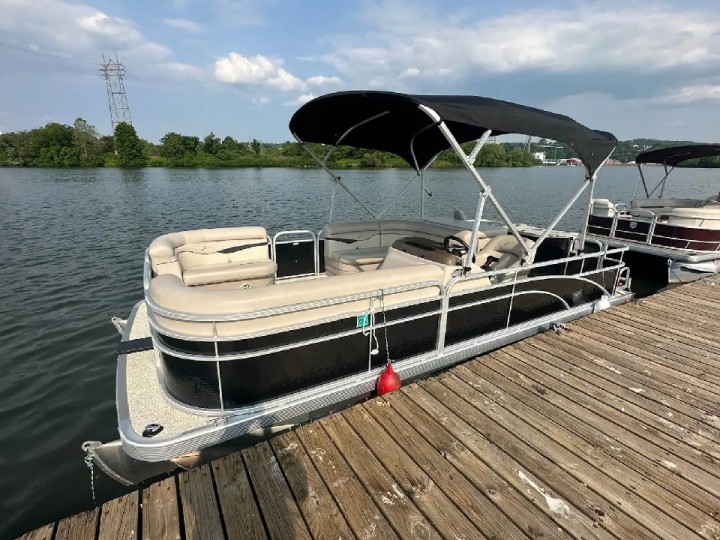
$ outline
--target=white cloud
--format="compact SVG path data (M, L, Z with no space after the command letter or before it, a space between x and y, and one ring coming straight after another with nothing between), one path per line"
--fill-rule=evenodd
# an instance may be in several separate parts
M703 101L720 101L720 85L716 84L700 84L682 87L667 94L659 96L652 101L658 104L686 104Z
M262 96L258 98L252 98L251 101L254 105L262 106L266 104L270 101L268 97L264 96Z
M269 58L262 55L257 55L253 57L246 57L238 53L231 52L228 56L217 60L215 64L215 76L218 81L233 84L258 85L266 85L282 91L301 90L304 86L303 81L291 74L282 67L282 60Z
M660 4L622 3L616 1L599 4L579 3L574 8L521 10L501 16L483 18L479 15L459 14L430 14L420 6L391 2L370 5L363 18L371 25L368 31L329 38L335 50L320 57L351 79L364 84L371 80L390 87L415 81L441 79L445 82L462 81L488 74L510 74L536 71L555 74L639 72L643 74L682 69L703 69L720 64L720 15Z
M264 86L274 90L284 92L305 90L308 86L315 87L329 86L342 84L341 80L335 76L328 77L319 75L311 77L304 81L288 71L283 67L284 63L281 59L267 57L259 54L254 56L245 56L239 53L231 52L225 57L218 59L215 63L214 71L216 80L230 84L257 86Z
M145 38L132 21L118 17L111 16L88 5L68 3L62 0L3 0L0 4L0 33L5 41L13 40L25 44L29 43L39 49L55 49L68 54L91 53L95 56L101 50L106 49L131 54L148 59L163 59L170 55L171 49Z
M172 49L146 37L133 21L108 14L89 5L76 3L65 0L0 0L0 34L4 43L12 43L16 48L27 51L29 61L39 63L48 55L63 59L62 68L69 73L97 73L96 68L102 51L114 55L116 51L121 61L125 62L132 74L147 78L167 76L201 79L205 70L199 67L172 61Z
M311 86L320 87L339 85L342 84L341 79L335 76L327 77L320 75L314 76L307 79L306 83Z
M308 102L316 97L315 95L311 94L305 94L296 98L296 99L285 102L284 105L291 106L300 106Z
M165 25L182 30L193 32L202 32L204 29L204 27L198 23L187 19L179 18L165 18L161 20Z

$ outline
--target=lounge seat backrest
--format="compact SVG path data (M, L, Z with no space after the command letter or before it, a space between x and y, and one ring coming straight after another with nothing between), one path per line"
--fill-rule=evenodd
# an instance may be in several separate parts
M398 239L410 237L418 237L438 241L442 241L447 235L457 235L463 232L470 232L465 229L461 229L454 227L438 224L419 221L403 220L384 220L379 222L381 239L381 245L389 247Z
M232 228L204 229L171 233L155 239L148 248L152 269L156 275L169 274L175 275L182 279L183 271L202 266L223 263L238 263L269 259L267 234L263 227L236 227Z
M367 221L363 222L341 222L326 224L323 229L324 247L325 258L327 259L333 256L338 252L354 249L377 248L381 247L379 223L376 221Z
M702 206L704 201L697 199L667 198L656 198L654 199L636 199L631 202L630 212L632 216L641 217L651 217L647 212L651 212L657 215L665 215L678 208L697 208Z
M443 283L444 270L436 265L427 264L410 267L395 268L298 282L281 282L268 287L222 291L187 287L175 276L161 275L151 281L148 293L154 304L176 312L204 315L228 315L254 312L305 303L314 303L328 299L428 282ZM302 311L275 315L229 323L215 323L218 336L229 336L268 332L278 328L307 325L322 320L335 320L348 317L348 329L355 328L354 315L367 312L369 307L369 299L314 307ZM213 323L190 322L167 319L156 314L155 319L167 330L173 333L212 337ZM385 307L422 299L439 298L442 293L437 286L427 286L419 289L393 293L386 292L384 298Z
M493 237L477 255L475 264L479 267L485 266L488 271L502 270L517 265L523 256L524 252L523 247L515 237L511 235ZM531 240L526 240L526 244L529 248L532 244ZM490 256L498 260L491 262L487 261ZM531 263L532 259L526 262Z

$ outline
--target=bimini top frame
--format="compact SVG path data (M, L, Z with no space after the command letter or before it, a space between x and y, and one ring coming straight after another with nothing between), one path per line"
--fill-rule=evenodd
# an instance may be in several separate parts
M660 188L659 198L663 196L664 191L667 180L670 174L678 164L687 160L708 157L720 156L720 145L705 144L703 145L689 145L672 147L649 151L638 154L636 160L642 184L647 198L649 198ZM642 164L663 164L665 175L653 189L649 191L646 182L642 169Z
M389 92L367 91L350 91L330 94L316 98L302 106L292 117L289 126L293 135L332 177L344 189L374 218L378 217L360 201L326 165L333 148L322 159L304 143L318 143L336 146L345 145L393 153L406 161L421 179L421 197L423 174L441 151L452 148L480 186L480 194L466 267L470 266L485 201L490 201L509 230L523 246L527 258L540 244L589 185L588 213L596 174L616 145L617 139L610 133L592 130L565 116L513 103L476 96L428 95L409 95ZM531 249L527 248L515 226L473 165L480 150L490 135L523 134L564 142L572 147L585 165L587 179ZM466 154L460 144L471 141L478 141L470 154ZM587 216L580 237L580 246L584 244Z

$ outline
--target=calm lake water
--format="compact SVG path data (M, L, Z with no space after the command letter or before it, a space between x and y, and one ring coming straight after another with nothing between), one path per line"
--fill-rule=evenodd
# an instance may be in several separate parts
M113 170L0 169L0 442L0 537L10 537L52 520L92 507L89 477L79 445L86 440L110 441L117 438L114 393L116 358L114 351L119 338L109 321L112 316L126 317L134 303L142 298L142 254L152 239L167 232L208 227L263 225L271 232L297 228L321 229L327 217L332 184L323 171L282 169L191 170L169 169ZM514 221L545 226L581 183L583 171L580 167L537 167L526 169L498 169L480 170ZM450 217L455 207L473 217L478 189L465 172L458 170L440 170L427 173L426 215ZM344 171L342 177L372 209L384 208L412 176L408 170ZM720 170L678 170L669 185L669 195L706 198L720 189ZM636 167L608 167L600 172L596 196L627 201L632 197L637 177ZM418 215L419 195L416 183L385 216L410 218ZM338 193L336 219L347 220L367 218L348 196ZM107 478L98 476L96 486L99 503L118 495L122 490ZM562 225L566 228L578 228L583 210L577 207ZM659 178L660 168L651 168L647 173Z

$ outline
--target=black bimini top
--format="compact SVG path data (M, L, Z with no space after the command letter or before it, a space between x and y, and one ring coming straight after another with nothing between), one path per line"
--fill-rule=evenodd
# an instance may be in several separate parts
M459 143L477 140L489 129L493 136L514 133L546 138L566 143L572 147L592 175L616 147L617 139L610 133L592 130L565 116L518 104L476 96L434 95L409 95L389 92L369 91L350 91L329 94L314 99L302 106L291 118L289 129L300 141L335 145L339 144L393 153L402 158L418 171L424 169L440 151L450 148L450 144L436 126L437 122L418 106L423 105L433 110L446 125Z
M678 164L684 161L697 158L711 157L720 155L720 145L705 144L703 145L693 145L679 146L661 149L640 153L636 158L636 163L640 164L644 163L663 164L674 167Z

